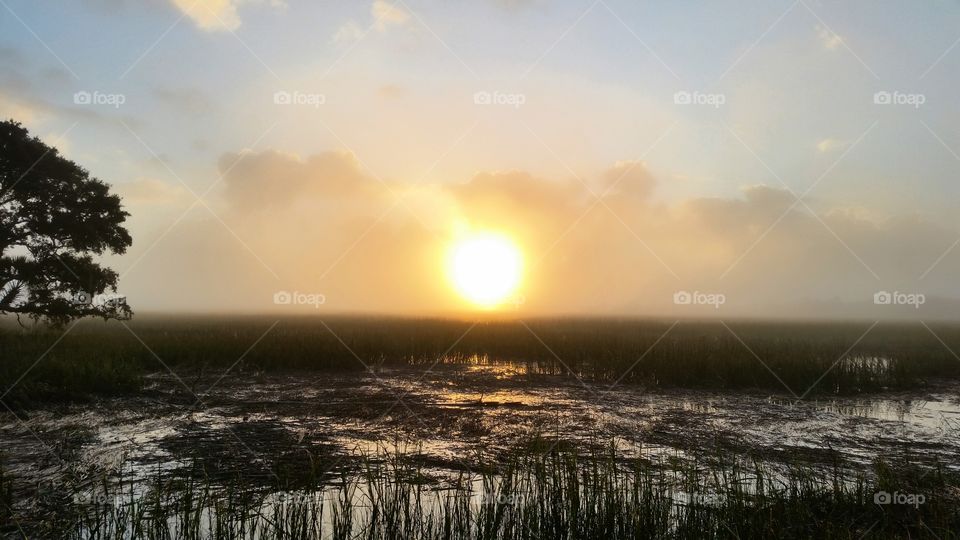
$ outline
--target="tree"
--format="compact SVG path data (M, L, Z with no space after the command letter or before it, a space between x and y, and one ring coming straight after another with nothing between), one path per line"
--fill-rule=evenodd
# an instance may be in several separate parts
M131 236L122 225L129 214L123 210L119 196L109 193L109 186L35 137L16 121L0 121L0 313L10 313L61 324L78 317L99 316L105 319L128 319L132 313L124 298L116 294L117 273L94 262L92 255L100 255L107 251L121 255L131 243Z

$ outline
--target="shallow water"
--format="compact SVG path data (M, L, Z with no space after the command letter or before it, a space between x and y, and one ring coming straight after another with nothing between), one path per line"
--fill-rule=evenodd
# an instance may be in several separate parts
M298 471L322 461L323 473L351 467L356 456L399 450L411 455L434 477L474 470L479 463L503 459L536 433L542 437L542 449L602 447L615 438L619 457L697 459L757 459L772 463L802 460L815 467L828 467L836 461L853 469L864 468L877 457L960 469L960 383L944 384L922 391L798 401L783 395L674 390L588 384L572 378L528 374L518 366L447 365L428 370L387 370L362 374L234 375L223 378L152 376L147 389L138 396L0 415L0 436L5 467L16 491L31 492L30 486L57 482L69 473L81 486L122 469L125 480L188 473L192 465L200 463L212 479L237 473L266 481L278 465Z

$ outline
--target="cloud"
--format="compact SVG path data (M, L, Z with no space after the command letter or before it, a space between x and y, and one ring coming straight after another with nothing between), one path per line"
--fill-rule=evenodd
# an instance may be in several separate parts
M348 21L340 27L334 35L333 40L336 43L348 43L356 41L362 38L366 32L354 21Z
M851 141L845 140L839 140L830 138L826 138L819 141L816 146L819 152L823 153L827 153L843 149L847 147L851 144Z
M398 99L406 95L406 89L398 85L390 84L380 85L377 91L378 96L385 99Z
M274 8L285 7L286 3L282 0L171 0L176 7L191 19L198 28L209 31L236 30L241 24L241 19L238 12L238 7L243 4L267 4Z
M125 206L137 206L146 207L165 206L170 207L183 205L192 201L193 197L184 186L177 184L172 184L153 178L140 178L134 181L116 185L115 190L121 197Z
M843 40L839 35L834 33L829 29L821 25L816 25L815 29L817 32L817 36L824 48L828 50L835 50L843 44Z
M232 207L246 211L282 210L294 204L309 205L324 204L349 196L353 198L377 195L378 181L362 172L359 161L351 154L344 152L328 152L301 159L298 155L272 151L265 151L260 153L247 152L224 154L219 161L219 168L226 184L225 197Z
M370 28L382 33L386 31L393 26L404 26L410 19L410 14L395 3L384 0L375 0L371 6L370 13L372 20ZM338 43L348 43L356 41L364 37L367 32L357 22L350 20L342 25L333 36L333 42Z
M146 261L125 289L153 290L149 280L164 279L191 284L189 294L143 300L158 308L177 301L194 310L214 304L223 309L272 310L271 295L276 290L310 291L327 295L327 310L442 314L465 307L451 291L442 269L448 248L466 230L496 230L510 235L522 247L526 261L525 309L545 313L629 314L689 314L671 303L676 290L718 291L727 295L724 315L832 315L836 299L858 307L850 315L876 317L867 301L877 289L913 290L932 296L954 291L949 277L960 271L958 257L947 257L921 283L917 278L956 238L957 233L916 217L882 218L866 209L811 200L800 206L788 190L762 185L748 185L734 197L697 197L668 203L656 200L657 180L643 162L621 161L585 180L544 178L519 170L480 172L463 181L416 185L399 179L382 182L365 171L354 154L328 151L306 157L272 150L223 154L218 163L224 187L214 207L218 217L181 224ZM176 196L171 187L150 179L121 189L139 205ZM613 186L600 204L590 192L603 193Z
M372 5L371 10L371 14L374 19L374 28L381 32L386 30L390 26L401 26L407 23L410 18L410 14L403 9L397 6L397 2L389 2L386 0L375 0Z

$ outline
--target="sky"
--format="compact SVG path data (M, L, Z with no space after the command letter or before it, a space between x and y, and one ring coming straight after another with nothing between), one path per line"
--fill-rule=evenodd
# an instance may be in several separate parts
M0 0L0 116L14 118L122 195L134 244L127 253L102 259L120 274L120 291L136 311L448 314L477 310L452 289L446 261L452 246L472 231L497 231L517 244L524 260L521 284L497 309L503 313L694 316L944 318L958 312L960 156L960 6L959 2L803 1L670 2L505 0L448 1L168 0ZM302 302L276 303L281 292L297 292Z

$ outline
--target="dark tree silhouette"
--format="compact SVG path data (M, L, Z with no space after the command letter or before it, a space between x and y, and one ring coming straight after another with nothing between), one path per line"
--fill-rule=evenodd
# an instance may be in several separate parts
M90 176L88 172L36 138L16 121L0 121L0 313L11 313L59 324L87 315L121 319L129 318L132 314L123 297L108 292L116 293L117 273L92 261L92 256L106 252L123 253L131 243L131 237L122 225L129 214L122 209L120 197L109 192L108 184Z

